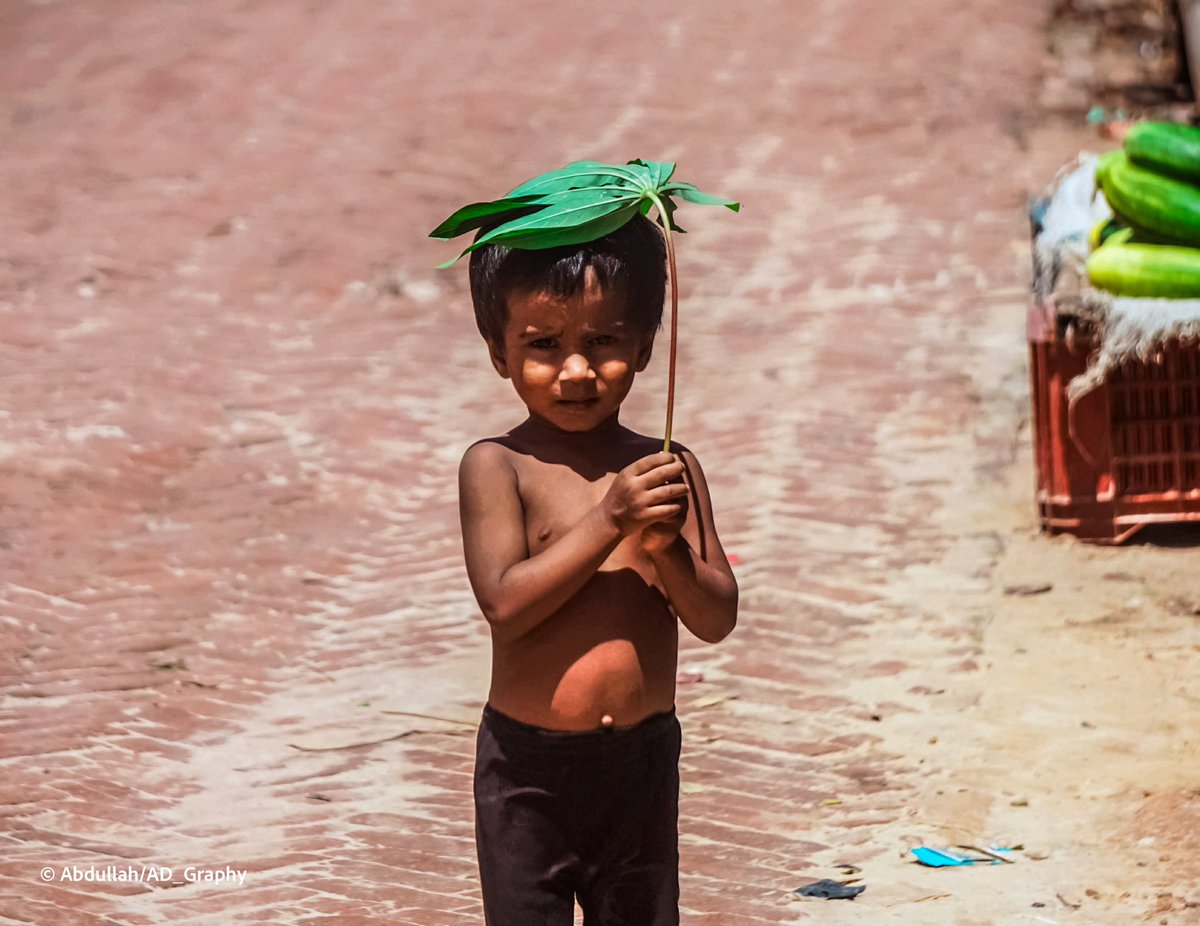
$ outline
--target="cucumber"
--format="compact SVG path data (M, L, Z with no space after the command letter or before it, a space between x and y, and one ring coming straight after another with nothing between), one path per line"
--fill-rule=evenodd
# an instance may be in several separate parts
M1101 244L1123 245L1122 244L1137 242L1136 231L1133 227L1119 227L1119 226L1109 231L1108 235L1102 235L1101 240Z
M1102 175L1102 190L1113 211L1127 218L1134 226L1188 245L1200 245L1200 188L1143 169L1132 164L1123 154L1109 163Z
M1114 149L1103 154L1098 157L1095 172L1095 183L1098 188L1102 187L1108 172L1114 162L1124 159L1125 155L1122 149Z
M1123 148L1131 163L1148 170L1194 183L1200 182L1200 127L1164 122L1143 122L1132 126L1124 141Z
M1115 243L1121 243L1130 239L1135 233L1133 228L1123 223L1116 216L1108 219L1103 219L1096 223L1089 234L1089 249L1094 250L1111 241Z
M1200 250L1186 247L1111 242L1091 253L1087 261L1086 269L1089 280L1094 286L1120 296L1170 298L1200 298Z
M1169 245L1174 245L1186 247L1190 246L1187 242L1171 236L1151 231L1138 226L1127 217L1115 211L1111 221L1119 228L1125 228L1132 229L1133 233L1129 240L1135 243ZM1111 230L1106 230L1106 235L1111 234Z

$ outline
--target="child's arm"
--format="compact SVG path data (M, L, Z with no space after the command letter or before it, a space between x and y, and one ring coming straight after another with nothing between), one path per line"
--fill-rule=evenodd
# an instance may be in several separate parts
M518 490L516 474L503 446L485 441L469 448L462 460L459 475L460 512L467 572L478 602L494 633L511 640L522 636L556 613L595 573L624 537L639 530L646 524L678 515L688 488L677 480L684 467L669 454L659 453L639 459L619 473L603 499L564 535L534 557L529 555L523 507Z
M694 515L689 517L686 510L674 519L650 525L642 533L642 547L654 565L673 610L692 634L706 642L717 643L732 631L736 623L738 595L737 585L713 523L711 500L703 473L694 455L683 448L680 453L691 488Z

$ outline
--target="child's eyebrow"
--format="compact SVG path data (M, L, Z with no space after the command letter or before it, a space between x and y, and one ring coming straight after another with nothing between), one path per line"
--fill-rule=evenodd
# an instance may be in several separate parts
M629 326L627 321L622 319L614 321L597 324L587 323L581 326L584 333L595 333L601 331L608 331L618 329L623 329Z
M538 328L531 325L526 328L520 335L521 338L526 340L557 335L556 329L551 328Z

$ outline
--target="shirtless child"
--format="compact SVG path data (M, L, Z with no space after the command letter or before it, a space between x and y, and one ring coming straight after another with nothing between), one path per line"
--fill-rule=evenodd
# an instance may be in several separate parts
M467 571L493 640L491 685L478 737L475 776L476 834L486 921L491 926L570 926L577 897L588 926L658 926L678 923L678 809L680 730L674 712L678 622L707 643L721 641L736 625L737 587L713 525L710 499L701 469L690 451L661 452L662 442L620 425L619 408L648 359L661 318L665 287L665 247L658 227L640 215L612 234L588 244L536 251L487 246L473 253L469 272L476 317L497 373L511 381L529 416L506 434L476 443L464 455L460 470L460 505Z

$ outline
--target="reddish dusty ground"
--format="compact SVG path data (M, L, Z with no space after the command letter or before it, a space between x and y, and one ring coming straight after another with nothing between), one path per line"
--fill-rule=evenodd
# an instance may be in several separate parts
M679 706L685 729L682 859L684 923L1197 923L1198 835L1194 549L1150 545L1104 550L1037 536L1033 523L1023 326L1028 257L1024 203L1090 137L1038 128L1035 99L1047 5L1033 0L683 4L670 11L640 3L78 3L14 0L0 7L0 415L0 692L0 922L54 926L283 923L448 926L479 919L469 796L473 725L486 690L487 640L461 569L454 485L457 460L468 442L514 423L521 408L490 368L469 316L464 269L432 270L454 250L423 236L452 209L574 158L679 160L682 178L744 201L741 216L693 207L681 247L683 338L676 432L703 460L742 589L741 626L719 647L685 644ZM908 862L912 846L1022 843L1016 865L937 872ZM790 901L789 890L857 865L868 890L855 902ZM666 352L661 350L627 407L634 426L659 428ZM155 866L147 883L64 881L63 871ZM188 868L246 871L239 884L197 882ZM1036 597L1004 593L1018 584L1052 585Z

